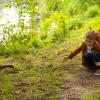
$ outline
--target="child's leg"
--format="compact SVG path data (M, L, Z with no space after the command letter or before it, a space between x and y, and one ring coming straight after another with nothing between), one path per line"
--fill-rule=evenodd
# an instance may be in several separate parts
M84 56L86 60L84 61L86 61L86 65L88 68L93 70L93 72L96 68L93 58L93 57L92 53L88 53L86 52L85 51Z
M100 52L95 50L92 51L93 57L93 61L94 59L95 64L99 69L100 65Z
M100 75L100 51L93 50L92 52L95 64L97 68L94 74L96 75Z
M95 62L96 66L100 66L100 62Z

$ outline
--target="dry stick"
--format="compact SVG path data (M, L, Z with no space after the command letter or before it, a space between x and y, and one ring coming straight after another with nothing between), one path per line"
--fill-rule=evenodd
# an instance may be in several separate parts
M0 64L0 70L2 70L6 68L14 68L14 66L12 65L5 65L1 66Z

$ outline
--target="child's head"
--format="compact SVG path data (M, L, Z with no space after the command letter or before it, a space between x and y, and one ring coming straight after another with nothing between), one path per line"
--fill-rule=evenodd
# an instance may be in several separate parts
M97 39L96 38L96 34L94 30L89 30L86 34L86 39L93 40Z
M86 41L88 45L91 45L96 38L96 34L94 30L89 30L86 34Z

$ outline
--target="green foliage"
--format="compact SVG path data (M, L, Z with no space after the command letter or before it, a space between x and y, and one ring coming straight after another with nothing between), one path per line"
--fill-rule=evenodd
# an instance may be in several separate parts
M85 18L90 17L88 18L95 17L99 17L100 13L99 11L100 9L99 1L97 0L93 1L89 0L50 0L38 1L26 0L25 2L17 0L13 0L13 4L17 4L18 8L19 19L19 23L17 25L13 25L8 22L8 24L4 25L3 32L4 36L3 37L3 42L1 43L1 47L3 47L3 54L11 54L23 52L27 50L27 47L30 52L30 50L32 51L36 49L34 48L39 48L45 46L46 46L49 44L55 43L59 43L65 40L65 39L72 30L75 30L80 29L86 25L86 22L84 25L84 21L88 19ZM24 21L25 21L24 17L26 16L24 15L29 15L30 17L29 27L26 26ZM17 29L17 31L13 31L16 29ZM4 4L5 6L5 3Z
M100 8L96 5L92 7L91 7L88 9L86 15L87 13L87 17L94 17L98 16L99 18L100 14Z
M79 100L99 100L100 98L100 94L98 93L96 94L95 94L87 96L81 97L81 99Z
M0 75L1 77L0 76L2 84L0 82L0 91L3 93L1 94L5 94L6 95L11 93L13 89L13 85L9 76L5 75Z
M75 30L80 29L83 25L83 24L82 20L78 19L71 19L73 20L69 21L68 25L68 29L71 30Z
M48 1L50 0L45 0L48 10L53 11L60 10L60 9L62 2L61 0L57 0L53 1L55 0L52 0Z
M0 46L1 50L0 48L0 54L3 54L4 52L4 47L0 42Z
M53 18L53 23L52 23L52 27L56 29L53 30L54 33L53 33L53 42L62 41L67 33L67 27L66 27L67 25L66 25L66 16L64 14L56 12L55 13L51 15L51 18ZM53 25L53 24L55 24ZM54 26L54 25L56 25Z
M2 8L6 8L6 7L10 8L11 7L10 3L6 2L4 3L2 3Z
M43 39L48 39L45 41L50 40L47 42L51 42L49 41L53 42L57 42L62 41L67 33L67 27L66 23L67 25L66 21L67 17L62 13L60 13L56 11L54 12L53 12L49 18L44 20L43 19L41 30L43 32L42 35L40 33L40 37L43 41Z

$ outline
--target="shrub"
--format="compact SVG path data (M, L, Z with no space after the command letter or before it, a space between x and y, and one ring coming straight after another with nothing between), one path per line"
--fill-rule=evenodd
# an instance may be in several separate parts
M87 17L95 17L100 15L100 8L97 6L92 6L94 7L90 7L87 11L86 13Z
M83 22L79 19L72 19L72 20L68 22L68 29L71 30L75 30L81 28L83 26Z

